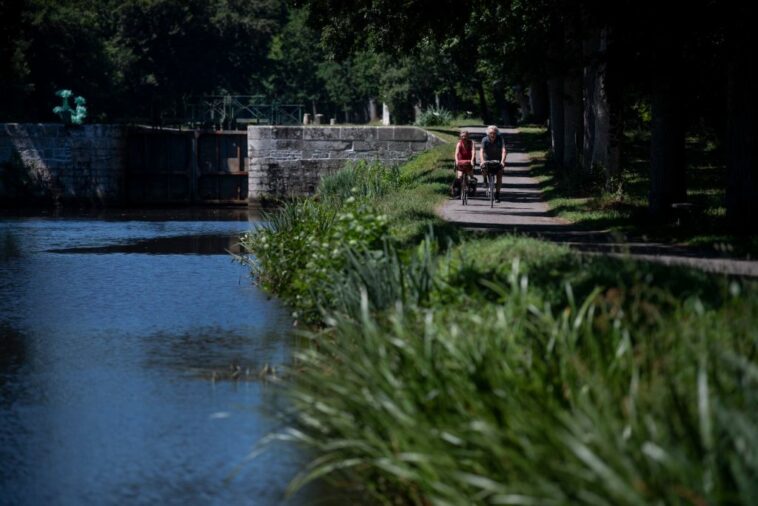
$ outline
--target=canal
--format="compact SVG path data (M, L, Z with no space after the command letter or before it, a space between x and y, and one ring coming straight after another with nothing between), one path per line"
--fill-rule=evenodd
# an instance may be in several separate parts
M226 250L234 247L238 234L252 228L258 218L240 210L165 210L57 217L35 216L0 216L0 504L310 504L323 498L317 489L306 490L285 502L284 489L305 458L296 448L277 445L250 462L245 459L261 438L283 425L275 414L284 402L278 388L259 377L262 370L278 369L289 360L292 341L289 311L251 285L247 269L234 262Z

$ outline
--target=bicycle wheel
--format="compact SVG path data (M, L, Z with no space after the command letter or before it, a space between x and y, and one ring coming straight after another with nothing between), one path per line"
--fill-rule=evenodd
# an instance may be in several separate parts
M461 202L464 206L468 206L468 174L463 174L463 178L461 180Z
M489 176L489 187L490 207L493 208L494 206L494 197L495 199L494 182L495 178L491 173Z

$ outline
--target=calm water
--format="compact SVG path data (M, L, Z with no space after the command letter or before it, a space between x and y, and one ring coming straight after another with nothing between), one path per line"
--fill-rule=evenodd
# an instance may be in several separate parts
M265 365L288 362L291 322L287 310L251 285L246 269L232 262L223 249L232 247L236 235L252 226L246 214L217 212L172 214L164 211L147 214L110 215L102 217L36 218L0 217L0 504L311 504L323 498L317 490L306 491L284 503L283 490L304 457L291 447L277 446L251 462L244 460L259 439L282 424L271 412L282 400L273 385L257 381L210 380L215 370L221 378L235 365L254 374Z

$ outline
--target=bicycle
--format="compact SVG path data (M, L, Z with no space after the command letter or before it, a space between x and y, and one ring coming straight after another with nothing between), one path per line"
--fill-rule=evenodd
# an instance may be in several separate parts
M469 189L469 177L467 172L463 172L461 180L461 186L460 197L462 206L468 205Z
M477 182L475 178L466 171L462 171L462 176L460 179L460 195L459 195L462 205L468 205L468 200L471 194L475 193L476 187ZM455 165L454 169L457 171L459 166Z
M501 170L502 164L497 161L490 160L488 161L483 161L480 165L484 174L487 179L487 196L490 201L490 207L494 208L495 192L495 181L497 173ZM493 171L490 169L492 168L496 169Z

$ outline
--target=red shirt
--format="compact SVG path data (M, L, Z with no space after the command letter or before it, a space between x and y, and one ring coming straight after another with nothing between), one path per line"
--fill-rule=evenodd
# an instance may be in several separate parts
M456 163L465 162L470 163L473 156L473 141L469 139L464 140L460 140L456 148Z

